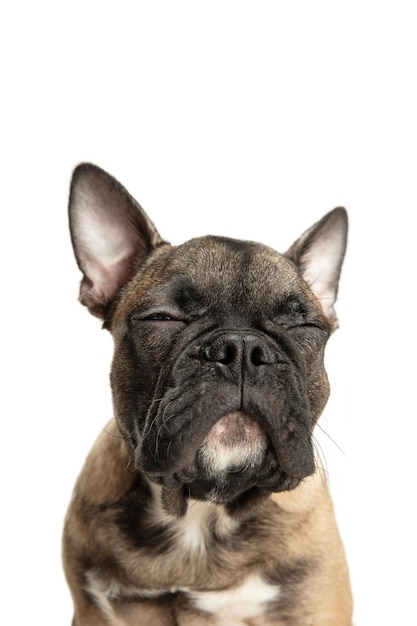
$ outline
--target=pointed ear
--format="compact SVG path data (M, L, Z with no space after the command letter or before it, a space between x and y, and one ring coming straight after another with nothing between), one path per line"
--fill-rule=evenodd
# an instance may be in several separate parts
M154 226L140 206L116 180L104 171L94 165L85 163L78 166L75 170L72 178L69 203L69 214L71 237L76 259L83 276L80 289L80 301L95 315L104 319L109 305L122 287L132 276L137 265L154 249L163 242Z
M338 287L341 269L345 254L347 241L348 222L347 213L344 208L340 207L330 212L303 234L291 247L286 254L298 267L302 276L321 303L322 307L332 326L333 330L337 328L337 318L334 308L334 304L337 298Z

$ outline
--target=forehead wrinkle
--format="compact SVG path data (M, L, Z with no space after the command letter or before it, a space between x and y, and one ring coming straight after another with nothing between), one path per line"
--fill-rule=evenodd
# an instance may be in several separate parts
M265 298L270 301L273 293L279 292L283 299L300 287L300 278L294 266L285 256L265 245L252 242L210 236L192 240L176 249L167 267L170 276L187 278L200 296L199 300L204 299L204 294L210 292L212 298L215 292L218 298L237 304L250 301L255 305L259 301Z
M227 291L234 290L242 281L247 270L248 262L247 258L248 252L242 242L205 237L200 239L196 239L178 248L171 261L168 270L171 277L186 279L190 281L189 287L195 289L200 295L212 290L213 285L222 287L221 291Z

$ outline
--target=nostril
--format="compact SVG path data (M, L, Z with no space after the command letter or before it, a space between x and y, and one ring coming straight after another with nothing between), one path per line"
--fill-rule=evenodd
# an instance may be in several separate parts
M251 364L255 366L259 366L267 364L272 364L274 361L274 355L270 349L264 346L258 346L254 346L250 352L249 357Z
M222 347L222 350L217 359L216 358L217 362L227 365L233 363L237 357L238 350L234 344L227 344Z
M252 351L250 358L253 365L258 366L264 364L265 362L264 356L262 348L258 347L255 347Z
M225 365L229 365L237 359L238 355L238 350L237 346L233 343L225 342L218 342L209 346L205 346L201 347L200 352L200 356L207 361L211 362L220 363Z

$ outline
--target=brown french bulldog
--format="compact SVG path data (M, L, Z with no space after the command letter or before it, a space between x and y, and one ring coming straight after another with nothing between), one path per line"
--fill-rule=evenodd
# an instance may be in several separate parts
M82 274L80 301L102 320L115 339L111 378L115 417L99 436L78 479L66 519L63 544L64 566L74 603L73 626L268 626L351 626L352 604L348 572L326 479L313 445L313 429L328 399L329 387L323 361L326 342L337 323L334 307L347 236L347 214L343 208L334 209L301 236L284 255L258 243L211 236L194 239L175 248L162 239L142 208L113 177L92 164L81 164L73 174L69 206L71 235L77 261Z

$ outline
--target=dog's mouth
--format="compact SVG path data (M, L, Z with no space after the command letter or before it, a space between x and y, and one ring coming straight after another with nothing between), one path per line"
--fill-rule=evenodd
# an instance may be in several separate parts
M169 475L152 477L170 490L192 498L225 505L229 508L242 511L249 500L252 505L273 491L289 490L296 487L304 476L292 476L285 471L279 462L272 443L261 421L248 413L238 410L228 413L219 419L211 428L195 452L194 457L181 467L174 469Z
M197 452L195 461L181 472L181 477L189 496L221 504L239 503L242 495L250 492L262 490L270 491L275 490L292 489L300 482L300 478L293 478L287 475L280 466L271 442L259 419L238 410L227 414L216 423L211 429Z
M274 463L265 464L265 460L270 447L270 442L265 430L260 422L252 416L242 411L234 411L227 414L214 424L196 453L195 460L180 472L181 479L188 496L199 499L209 500L218 504L227 504L238 499L240 495L254 488L267 474L271 474L272 466L275 470L278 465L274 456Z

